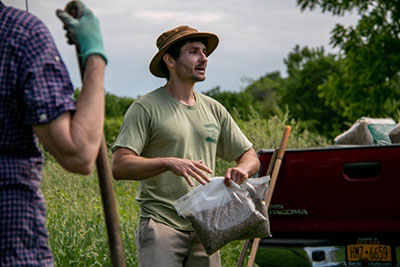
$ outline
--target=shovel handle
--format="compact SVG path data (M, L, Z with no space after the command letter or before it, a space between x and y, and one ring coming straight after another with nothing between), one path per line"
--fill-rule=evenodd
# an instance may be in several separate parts
M105 139L103 133L102 141L100 145L99 152L96 161L96 165L98 174L99 184L104 212L106 224L112 263L113 267L125 267L124 254L118 219L114 194L107 150ZM65 8L65 11L75 18L79 18L83 16L84 8L82 2L76 0L68 3ZM79 56L80 53L78 44L75 44L77 56L79 64L81 78L83 80L85 69L81 59Z
M83 16L84 8L82 2L78 0L74 0L69 2L68 2L64 9L69 14L76 19L78 19L82 17ZM81 78L83 81L85 71L83 63L79 56L80 54L80 49L78 44L76 43L75 42L76 55L77 55L80 72Z
M267 211L269 208L270 204L277 179L281 165L285 152L288 141L291 131L291 126L285 126L280 145L277 155L275 151L271 159L269 168L268 173L272 172L271 180L269 186L267 196L265 200ZM248 262L247 267L253 267L260 242L260 238L255 238L252 245ZM240 256L238 262L237 267L242 267L243 265L245 256L247 252L250 241L246 240ZM273 164L273 169L272 167Z

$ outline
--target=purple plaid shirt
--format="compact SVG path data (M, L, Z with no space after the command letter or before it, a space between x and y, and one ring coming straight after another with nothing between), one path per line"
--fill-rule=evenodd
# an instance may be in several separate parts
M51 252L48 246L48 238L45 226L45 208L43 198L39 188L41 181L41 173L43 161L32 126L50 122L64 112L75 109L75 104L72 98L73 90L66 68L47 29L42 22L30 14L10 7L5 7L0 1L0 266L53 266Z

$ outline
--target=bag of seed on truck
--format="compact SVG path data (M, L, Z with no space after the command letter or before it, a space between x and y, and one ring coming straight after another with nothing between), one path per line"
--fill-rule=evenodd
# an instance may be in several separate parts
M269 176L265 177L248 179L247 182L241 185L232 182L230 187L225 186L223 177L218 177L212 178L210 183L199 186L174 202L174 205L179 215L183 216L192 223L193 228L209 256L231 241L266 237L270 237L270 229L267 209L265 203L265 198L268 186Z
M395 123L393 119L389 118L372 118L362 117L353 124L350 129L343 133L337 136L334 140L336 144L341 145L387 145L392 143L389 136L390 131L395 127Z

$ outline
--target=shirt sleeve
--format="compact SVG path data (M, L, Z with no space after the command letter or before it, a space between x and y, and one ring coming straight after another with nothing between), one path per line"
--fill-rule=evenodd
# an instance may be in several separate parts
M61 58L50 34L44 24L37 22L31 29L24 45L22 66L23 72L21 84L23 89L23 98L25 109L25 122L29 125L33 125L47 123L58 117L61 113L75 109L75 102L73 98L73 87L66 68Z
M115 152L119 148L127 148L135 152L140 156L148 143L150 134L150 117L142 105L135 101L129 108L126 113L123 120L120 131L112 147L112 151Z
M217 156L229 162L237 159L245 152L252 147L252 144L243 133L231 116L224 108L221 118L221 133L220 138L218 142L217 152Z

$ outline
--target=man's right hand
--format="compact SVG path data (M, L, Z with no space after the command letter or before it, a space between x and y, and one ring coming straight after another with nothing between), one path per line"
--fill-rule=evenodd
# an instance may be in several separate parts
M84 67L86 63L87 57L93 54L101 55L107 64L107 58L105 52L100 30L98 18L94 15L92 11L85 6L81 1L72 1L66 6L65 10L58 9L56 12L57 16L61 19L67 32L68 43L77 45L80 52L80 56ZM68 13L75 8L77 18L75 18Z
M190 186L194 186L193 182L190 177L192 177L202 184L206 184L206 182L210 182L210 178L203 172L206 172L212 174L212 170L203 164L201 160L200 161L196 161L184 159L176 158L166 158L169 170L179 176L183 176L187 182Z

